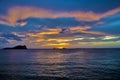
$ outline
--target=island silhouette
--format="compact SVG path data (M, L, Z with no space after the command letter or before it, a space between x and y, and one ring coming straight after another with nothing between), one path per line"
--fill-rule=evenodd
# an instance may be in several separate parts
M27 49L26 45L18 45L14 47L13 47L9 48L11 47L3 48L4 49Z

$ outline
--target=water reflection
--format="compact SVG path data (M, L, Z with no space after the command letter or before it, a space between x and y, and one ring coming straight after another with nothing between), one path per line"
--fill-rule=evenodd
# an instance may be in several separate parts
M120 70L119 65L120 67L120 56L119 51L97 51L93 50L89 51L83 50L0 50L1 55L0 56L1 60L0 61L0 74L13 74L39 76L47 76L62 77L66 77L75 79L78 78L88 78L92 79L104 77L107 78L111 73L113 77L118 77Z

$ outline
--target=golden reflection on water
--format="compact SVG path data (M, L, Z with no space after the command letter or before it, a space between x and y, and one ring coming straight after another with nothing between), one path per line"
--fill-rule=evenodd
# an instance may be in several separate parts
M49 52L49 50L47 53L47 51L45 52L38 53L40 52L38 52L35 57L36 61L36 62L41 63L46 63L53 64L57 63L64 62L64 60L66 56L65 54L62 54L58 52L54 52L53 50L53 52Z
M29 75L42 76L49 76L62 77L60 76L64 77L68 76L72 71L73 70L75 71L79 71L76 69L78 68L73 68L74 66L75 67L79 65L79 63L84 63L86 64L88 62L87 57L88 59L92 57L91 53L89 56L85 51L68 50L40 50L36 51L38 50L32 50L26 51L22 50L24 51L19 51L19 54L17 53L18 51L14 51L13 53L9 52L10 53L11 53L9 57L10 57L10 60L8 61L17 63L19 62L19 64L14 66L15 65L10 66L10 70L18 70L19 72L20 68L23 69L28 70L28 72L30 71ZM73 69L72 70L69 68L71 68L72 66ZM83 65L82 65L80 66L85 66ZM17 59L17 62L16 61Z
M44 66L40 65L36 67L35 68L34 66L35 70L41 71L42 69L44 73L47 73L45 74L41 74L41 73L37 75L50 76L58 76L56 77L60 76L58 77L62 76L66 76L67 75L69 71L64 71L65 68L72 66L73 66L75 65L71 63L68 65L66 65L66 63L71 61L74 62L80 62L80 61L84 62L84 58L82 57L84 57L82 52L77 53L79 52L74 52L74 56L73 54L70 54L70 52L66 52L62 51L64 52L60 51L47 51L43 52L38 52L35 57L36 62L42 64L44 64ZM53 73L50 73L51 72Z

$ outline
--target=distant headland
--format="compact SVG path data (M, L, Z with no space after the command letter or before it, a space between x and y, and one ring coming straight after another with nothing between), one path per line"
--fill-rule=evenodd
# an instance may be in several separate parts
M13 47L9 48L11 47L3 48L4 49L27 49L26 45L18 45L14 47Z

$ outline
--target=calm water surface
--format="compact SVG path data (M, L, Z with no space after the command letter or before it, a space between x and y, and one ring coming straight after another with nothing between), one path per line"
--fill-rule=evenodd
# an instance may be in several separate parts
M67 50L0 50L0 80L104 80L120 80L120 50L111 50L113 49L105 50L75 50L73 49L69 50L65 49Z

